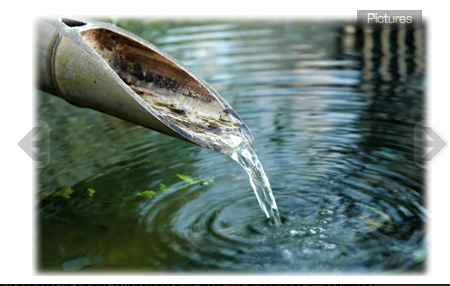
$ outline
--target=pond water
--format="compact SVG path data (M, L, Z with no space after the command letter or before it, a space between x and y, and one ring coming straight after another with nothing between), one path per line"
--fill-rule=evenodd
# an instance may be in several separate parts
M91 273L118 272L196 272L327 273L420 272L425 269L426 247L425 170L414 162L414 125L425 117L424 77L425 73L424 31L356 31L352 22L276 21L146 21L120 21L116 24L150 41L182 62L212 85L227 101L250 128L255 138L254 147L270 181L282 221L278 228L271 225L260 208L244 170L229 157L149 130L92 110L75 107L56 97L38 91L38 118L48 123L51 129L50 162L45 168L37 169L38 271Z

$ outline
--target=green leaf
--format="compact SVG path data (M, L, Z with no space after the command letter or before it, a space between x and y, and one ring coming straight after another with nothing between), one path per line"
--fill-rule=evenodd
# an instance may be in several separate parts
M61 190L56 192L56 195L61 196L66 198L70 198L70 196L73 192L74 191L70 188L65 188L67 189Z
M148 190L141 193L138 193L137 196L143 198L149 198L149 199L153 198L156 194L154 191Z
M160 183L160 191L163 192L167 190L166 184L165 186L163 183Z
M87 189L89 193L90 198L91 197L94 195L95 191L95 190L89 188Z
M215 177L211 177L213 178L206 179L202 179L202 183L203 185L207 185L214 182Z
M193 179L187 176L179 174L176 174L179 178L189 183L193 183L194 181Z

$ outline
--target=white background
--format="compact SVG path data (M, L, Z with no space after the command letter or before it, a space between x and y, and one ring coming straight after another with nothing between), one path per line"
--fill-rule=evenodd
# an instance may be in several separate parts
M0 283L226 283L295 283L326 284L399 283L403 284L418 283L450 283L448 259L450 255L449 238L450 191L448 181L449 176L448 167L450 147L446 146L431 162L428 173L427 191L428 227L428 257L426 274L418 276L333 276L274 276L210 276L204 275L192 276L123 276L119 273L115 276L41 276L35 270L35 230L33 193L34 189L32 161L17 144L32 128L34 105L33 68L32 52L33 40L33 17L40 15L88 15L169 16L211 17L217 15L248 18L255 17L271 18L278 17L335 19L339 17L356 17L356 10L423 10L423 17L427 22L427 84L428 120L430 125L443 140L450 144L450 89L450 72L449 14L446 8L436 2L401 1L268 1L267 5L262 1L110 1L101 3L92 1L36 1L31 4L24 2L5 2L2 6L3 16L1 20L1 86L2 93L0 102L2 135L0 151L3 159L0 168L1 183L0 232Z

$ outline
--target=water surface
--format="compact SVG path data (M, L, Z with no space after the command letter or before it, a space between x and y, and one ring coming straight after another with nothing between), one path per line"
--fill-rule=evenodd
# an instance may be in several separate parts
M182 21L143 21L120 21L116 24L147 39L181 61L217 89L250 128L255 138L254 148L269 178L283 223L275 229L261 210L243 169L229 157L140 127L92 110L77 108L52 95L37 93L39 101L38 117L51 126L51 160L46 167L37 171L38 213L38 269L42 271L119 272L160 272L164 271L233 272L357 273L423 271L426 257L425 241L427 216L424 205L425 171L414 163L414 125L424 119L424 31L384 31L356 32L351 22L277 21ZM68 199L54 194L69 186L74 191ZM156 195L148 200L137 195L151 189ZM181 180L176 174L188 175L194 183ZM96 191L90 198L88 188Z

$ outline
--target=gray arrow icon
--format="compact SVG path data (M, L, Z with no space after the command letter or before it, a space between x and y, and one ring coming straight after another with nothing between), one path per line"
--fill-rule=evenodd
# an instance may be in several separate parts
M35 161L42 161L42 157L41 159L32 149L32 147L37 147L37 145L38 141L34 141L32 140L35 136L40 131L44 128L42 127L33 127L33 129L17 144Z
M437 135L435 131L430 127L420 127L434 140L432 141L427 141L427 147L434 147L430 151L423 159L424 161L428 161L432 160L434 156L442 150L446 145L446 144L442 139L441 137Z
M34 126L18 144L21 149L30 156L30 157L34 162L34 168L44 168L50 161L50 126L44 121L40 120L36 120L33 125Z
M429 125L424 119L415 125L414 130L414 160L417 166L424 168L426 168L426 163L432 160L446 145L442 138L436 134L436 133ZM430 146L433 149L429 150Z

